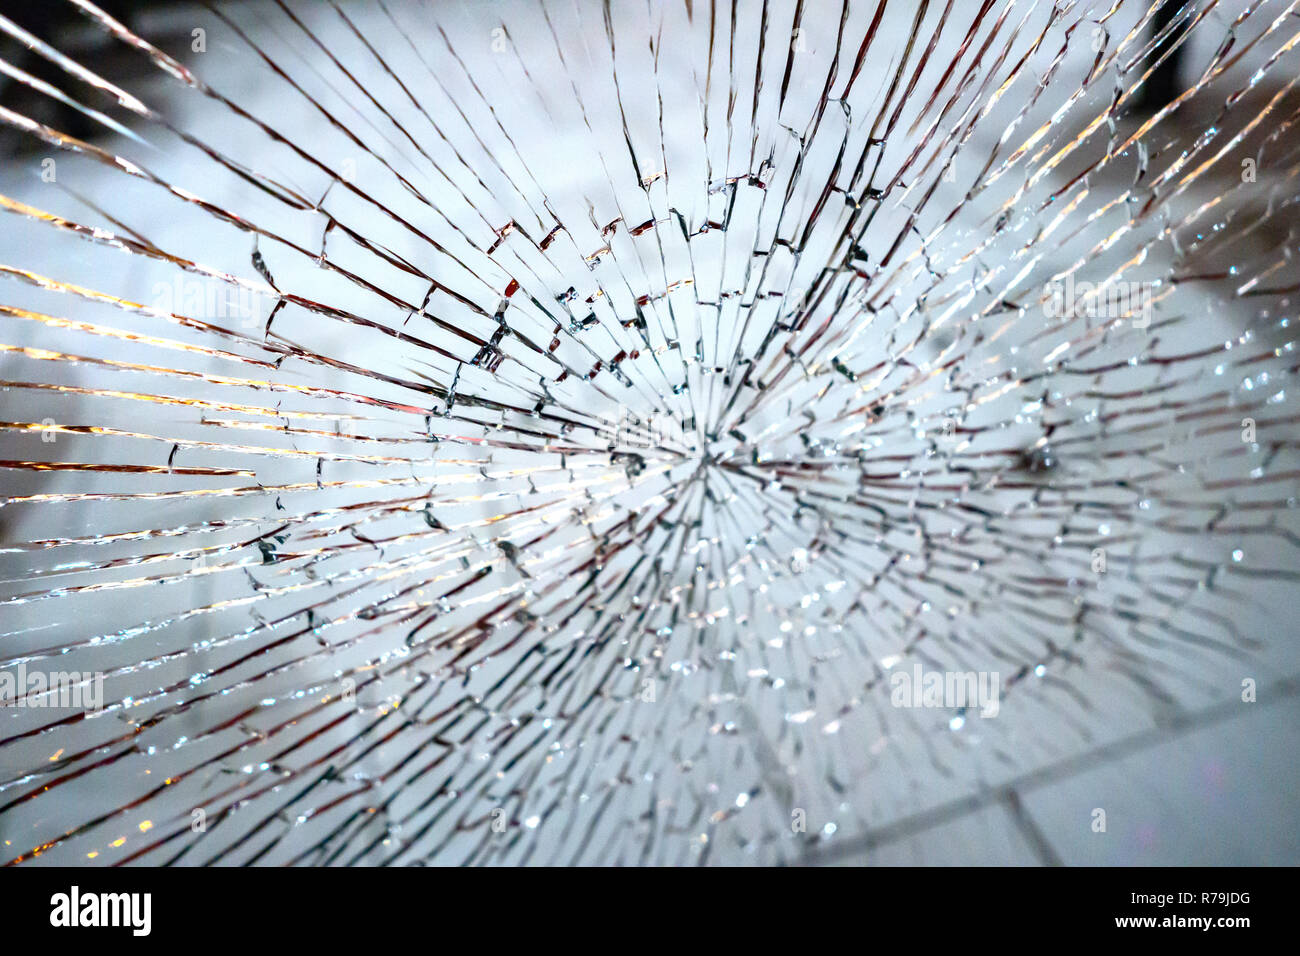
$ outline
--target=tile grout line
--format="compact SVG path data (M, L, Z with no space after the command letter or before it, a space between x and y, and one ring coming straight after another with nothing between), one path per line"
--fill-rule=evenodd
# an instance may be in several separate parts
M1017 827L1042 866L1064 866L1063 862L1021 801L1018 791L1013 787L1008 789L1002 802Z
M1234 700L1196 712L1176 715L1163 724L1020 776L1004 784L938 806L868 832L825 851L809 850L793 865L823 865L915 835L992 805L1005 804L1013 792L1018 802L1020 793L1065 779L1092 766L1097 762L1125 757L1195 730L1214 725L1238 715L1240 704ZM1259 700L1266 707L1300 695L1300 674L1274 682L1261 690Z

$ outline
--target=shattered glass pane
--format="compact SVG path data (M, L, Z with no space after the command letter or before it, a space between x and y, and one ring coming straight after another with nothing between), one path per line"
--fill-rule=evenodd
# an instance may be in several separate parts
M1295 216L1300 25L1296 2L919 2L565 3L267 2L158 6L67 0L68 23L44 34L17 13L3 19L3 169L0 675L0 860L72 864L759 863L817 861L923 812L1068 764L1138 731L1165 726L1296 672ZM948 679L931 701L926 674Z

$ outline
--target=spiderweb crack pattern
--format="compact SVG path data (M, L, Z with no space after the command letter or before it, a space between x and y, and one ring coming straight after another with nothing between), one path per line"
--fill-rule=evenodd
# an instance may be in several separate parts
M74 104L102 133L84 140L3 105L0 118L39 147L3 191L5 473L1 667L104 673L103 713L16 707L0 716L0 829L6 861L297 864L778 862L1178 710L1232 694L1272 633L1295 635L1285 610L1295 564L1294 294L1298 3L1187 4L1155 30L1157 3L755 3L268 3L186 8L164 42L82 0L69 0L93 30L136 51L150 72L128 89L4 18L0 29L57 72L57 88L4 60L11 81ZM1001 675L1000 716L893 706L890 675L914 667ZM1145 82L1179 48L1195 73L1168 103L1140 106ZM1056 296L1087 284L1118 295L1065 312Z

